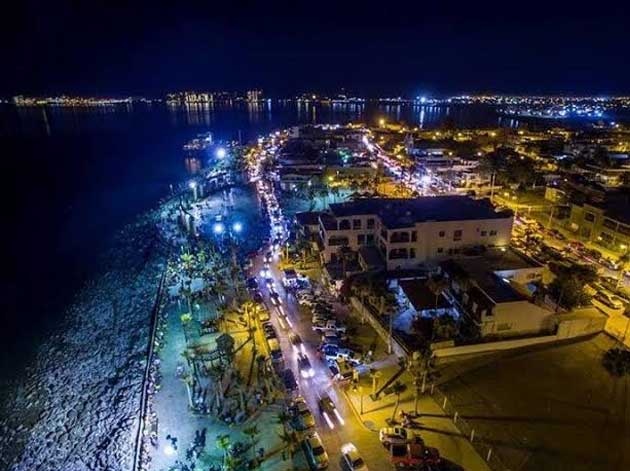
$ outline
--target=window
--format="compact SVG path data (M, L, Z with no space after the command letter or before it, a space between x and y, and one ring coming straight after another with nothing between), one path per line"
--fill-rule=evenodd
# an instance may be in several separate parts
M361 234L357 235L357 241L358 245L364 245L365 243L365 236L364 234Z
M490 232L490 236L495 236L497 235L497 231L495 230L491 230Z
M389 254L389 260L400 259L404 259L408 258L407 255L407 250L405 249L392 249Z
M417 240L417 233L416 231L412 231L411 234L411 240L412 242L416 242Z
M594 222L595 220L595 216L594 214L589 212L585 212L584 219L585 221L590 222Z
M483 237L487 236L487 231L481 231L481 236Z
M350 224L349 220L345 220L344 218L339 224L339 229L342 230L350 230Z
M367 219L367 228L369 229L373 229L375 225L375 221L374 218L371 218Z
M440 254L442 254L444 251L445 250L441 247L437 249L437 253Z
M445 231L439 231L439 237L444 237L445 235Z
M462 230L455 230L453 234L453 240L456 241L461 241L463 232Z
M367 234L366 239L366 244L369 245L373 245L374 243L374 235L372 234Z
M409 254L409 258L413 259L416 258L416 253L415 248L410 248Z
M356 230L361 229L361 220L359 219L353 219L352 226L353 226L353 230Z

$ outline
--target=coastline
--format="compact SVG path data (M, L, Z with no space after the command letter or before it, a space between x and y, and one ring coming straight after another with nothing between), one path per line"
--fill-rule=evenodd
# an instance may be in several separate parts
M14 470L130 469L133 452L133 436L136 429L151 313L160 275L166 264L166 254L156 227L163 200L159 207L138 216L136 221L126 226L116 235L113 245L103 257L103 267L93 275L77 293L66 309L58 326L52 329L49 336L37 349L34 360L27 366L21 379L13 382L13 391L7 391L4 403L0 405L0 468Z

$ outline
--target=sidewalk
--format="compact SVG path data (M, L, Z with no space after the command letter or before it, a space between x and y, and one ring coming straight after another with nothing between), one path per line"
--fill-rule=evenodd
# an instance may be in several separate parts
M427 445L438 448L442 457L447 461L469 471L490 471L489 466L475 450L467 438L462 435L453 422L452 417L447 416L428 392L419 398L418 405L419 418L416 420L422 425L418 430ZM360 384L363 388L363 414L360 414L361 408L361 395L359 391L353 391L351 387L346 390L345 394L357 417L368 430L377 431L381 428L388 426L387 420L391 418L396 400L395 395L381 395L379 400L373 401L370 396L372 389L372 380L365 374L360 380ZM413 413L414 405L414 391L412 385L412 379L408 373L404 373L398 380L408 386L407 390L402 394L399 408L396 415L402 410ZM392 365L380 370L383 374L379 380L379 387L398 370L396 365Z

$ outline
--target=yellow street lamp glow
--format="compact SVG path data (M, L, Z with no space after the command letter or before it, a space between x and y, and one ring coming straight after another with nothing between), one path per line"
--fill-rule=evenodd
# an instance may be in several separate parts
M382 117L379 121L379 124L381 127L385 125L385 121Z

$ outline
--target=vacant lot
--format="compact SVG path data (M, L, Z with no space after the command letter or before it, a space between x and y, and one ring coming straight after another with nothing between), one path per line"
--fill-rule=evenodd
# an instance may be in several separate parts
M473 426L478 434L494 444L494 450L510 469L534 471L547 470L595 471L630 470L630 413L628 406L630 392L628 376L620 379L610 376L601 365L601 354L616 343L603 334L587 340L546 349L524 351L481 360L472 360L458 364L461 374L442 385L442 389L463 418Z

